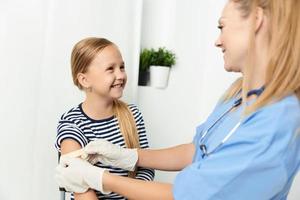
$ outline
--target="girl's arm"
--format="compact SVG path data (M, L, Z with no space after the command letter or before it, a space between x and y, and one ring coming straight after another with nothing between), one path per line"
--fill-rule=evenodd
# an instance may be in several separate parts
M190 144L185 144L165 149L158 150L142 149L138 149L138 160L137 165L141 167L146 167L151 168L168 171L177 171L181 170L187 166L188 165L192 163L193 156L195 152L195 147L193 143L188 143Z
M61 155L66 154L76 150L81 149L81 147L79 143L72 139L65 139L61 144ZM98 200L98 199L94 190L89 189L87 192L83 193L74 193L74 196L75 200Z
M105 172L103 176L103 180L104 190L112 191L128 198L128 199L135 200L169 200L173 200L172 187L172 185L167 183L162 183L146 181L139 180L120 176L113 175Z

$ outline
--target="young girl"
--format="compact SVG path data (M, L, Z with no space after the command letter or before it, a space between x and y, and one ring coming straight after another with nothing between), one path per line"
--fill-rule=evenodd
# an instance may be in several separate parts
M131 199L146 200L150 199L177 200L235 200L239 199L248 200L286 200L294 178L300 167L300 36L300 0L228 0L219 21L220 35L216 42L216 46L220 48L224 54L225 68L228 71L240 72L242 76L225 94L224 98L219 103L205 122L198 127L192 143L161 150L145 150L129 151L124 148L122 155L138 156L138 162L131 162L132 166L140 166L168 170L181 170L173 184L141 181L113 175L93 166L83 160L77 159L64 160L57 169L57 175L60 179L59 184L77 192L76 186L81 185L83 190L85 186L77 180L85 179L89 186L99 190L114 191ZM106 163L115 163L114 166L123 167L122 161L125 157L118 157L120 162L116 162L118 148L112 144L105 144L108 148L99 148L98 154L105 158ZM85 171L96 172L88 176ZM101 187L94 185L93 181L97 182ZM108 143L100 140L95 143Z
M86 96L84 102L75 107L63 114L58 124L56 142L55 146L62 155L84 147L90 142L97 139L104 139L122 147L131 148L148 148L148 144L142 115L136 106L132 105L128 105L118 99L122 97L123 91L126 84L127 78L125 70L125 65L118 47L109 40L102 38L86 38L77 43L73 49L71 57L71 65L73 80L74 83L79 89L84 91ZM143 180L153 180L154 176L154 170L147 168L137 168L134 173L97 162L95 166L107 169L113 174L124 176L128 176ZM86 199L90 200L103 199L126 199L121 196L114 193L104 194L93 190L89 190L82 194L75 193L71 195L71 199L81 200Z

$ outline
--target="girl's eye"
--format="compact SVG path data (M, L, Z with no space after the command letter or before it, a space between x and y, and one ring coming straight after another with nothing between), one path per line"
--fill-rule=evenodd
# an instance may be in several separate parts
M125 70L125 66L123 65L121 66L120 67L121 70Z
M222 30L224 28L222 27L224 26L220 25L219 24L218 29Z
M107 71L112 71L113 69L113 67L109 67L108 69L107 67Z

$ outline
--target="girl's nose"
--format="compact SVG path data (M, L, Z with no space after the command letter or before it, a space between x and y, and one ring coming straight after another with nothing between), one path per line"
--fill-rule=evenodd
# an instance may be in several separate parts
M119 79L124 79L126 76L126 72L121 70L116 70L116 78Z

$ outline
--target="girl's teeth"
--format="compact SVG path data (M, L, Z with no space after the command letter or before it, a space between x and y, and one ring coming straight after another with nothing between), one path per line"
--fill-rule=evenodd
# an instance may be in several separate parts
M120 88L121 86L121 84L118 84L113 86L114 87Z

